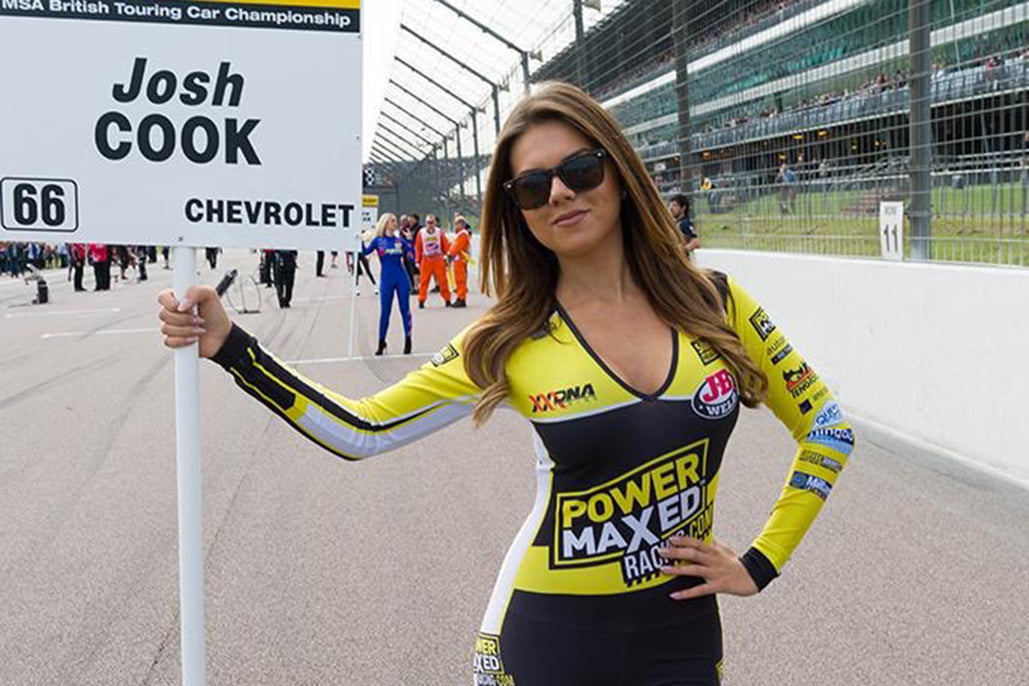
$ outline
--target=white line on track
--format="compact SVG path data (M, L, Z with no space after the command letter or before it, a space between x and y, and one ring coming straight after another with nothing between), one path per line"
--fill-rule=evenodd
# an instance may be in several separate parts
M121 335L126 334L159 333L159 329L155 327L147 327L149 328L129 329L120 329L102 330L91 332L67 332L42 334L40 338L47 339L70 337L75 337L91 335Z
M36 283L30 281L27 284L24 280L24 277L18 277L16 278L0 282L0 287L18 285L34 288ZM57 281L60 276L66 273L67 270L49 270L42 272L43 277L48 280L48 282L52 284Z
M293 300L293 302L300 303L327 302L328 301L343 301L350 300L351 296L328 296Z
M65 311L50 311L36 312L10 313L4 314L5 318L44 316L86 316L94 314L101 314L121 312L121 308L107 308L87 310Z
M423 358L429 358L434 357L437 353L414 353L405 355L399 354L376 356L343 357L300 360L294 360L286 362L295 365L310 364L318 364L341 363L361 361L372 361L388 359Z

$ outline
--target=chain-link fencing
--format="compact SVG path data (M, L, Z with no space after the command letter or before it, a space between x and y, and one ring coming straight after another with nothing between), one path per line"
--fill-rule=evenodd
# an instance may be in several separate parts
M468 62L437 87L439 99L464 100L466 115L423 112L401 91L385 106L380 124L410 124L406 143L396 140L380 143L373 169L401 209L431 206L448 217L454 211L477 215L496 124L524 92L525 72L531 84L558 78L578 84L603 103L620 123L664 196L686 193L704 246L872 257L882 255L880 211L882 202L901 202L905 208L903 254L908 259L1029 266L1029 134L1026 114L1029 89L1029 3L1010 0L633 0L599 5L575 0L554 0L523 11L534 42L508 45L493 39L506 53L491 73L464 50L442 59ZM422 34L414 42L438 42L439 21L418 22L410 9L404 20ZM479 3L466 3L462 10L448 6L454 25L496 18L474 16ZM395 69L395 81L424 80L433 76L409 61ZM409 0L423 12L443 0ZM551 22L540 28L533 12Z

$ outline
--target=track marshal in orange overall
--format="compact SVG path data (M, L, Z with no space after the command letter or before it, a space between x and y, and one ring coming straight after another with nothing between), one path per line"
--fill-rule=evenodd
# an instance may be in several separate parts
M420 267L419 308L424 308L428 293L430 277L434 277L438 286L446 307L451 307L450 290L446 274L446 255L451 247L450 243L439 226L438 218L431 214L426 216L426 226L418 233L415 244L416 260Z
M467 281L468 277L468 263L471 246L470 239L471 235L467 220L459 214L455 219L456 235L447 253L452 261L456 293L456 299L452 307L465 308L468 291Z

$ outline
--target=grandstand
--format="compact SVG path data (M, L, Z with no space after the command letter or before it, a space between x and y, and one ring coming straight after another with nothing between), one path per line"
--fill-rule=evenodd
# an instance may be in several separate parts
M1029 265L1029 1L1006 0L610 0L600 3L577 0L539 1L495 12L491 20L506 24L517 45L505 55L484 51L499 39L456 54L463 67L416 39L404 60L434 65L444 83L461 83L461 106L445 111L436 104L444 92L407 68L395 67L405 89L388 107L408 130L381 132L374 161L376 188L386 203L441 207L477 216L496 124L524 92L524 73L532 84L555 79L577 83L602 102L618 120L663 194L689 193L703 245L869 256L880 254L878 214L882 200L905 201L909 216L907 238L919 237L912 258ZM405 15L408 36L428 36L428 45L446 41L439 15L432 9L444 0L425 0ZM484 32L466 18L463 45ZM480 107L477 121L469 121L468 100Z
M628 0L533 73L533 81L561 79L579 83L604 102L624 128L662 192L689 191L707 244L873 254L878 251L877 214L880 199L907 200L910 163L909 4L908 0L838 0L779 2L740 0L704 3ZM1010 0L932 0L931 31L932 205L937 258L1029 264L1026 236L1027 144L1026 100L1029 89L1029 3ZM767 239L769 234L800 239L792 242L743 241L744 236ZM965 248L989 241L977 251Z

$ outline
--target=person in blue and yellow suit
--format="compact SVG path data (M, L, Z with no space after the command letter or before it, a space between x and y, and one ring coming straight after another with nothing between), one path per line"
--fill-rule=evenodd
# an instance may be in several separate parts
M610 114L587 94L568 84L547 84L525 98L511 113L494 150L481 221L480 275L484 294L495 299L490 309L418 370L376 394L359 400L329 390L285 365L230 320L211 289L192 287L181 303L168 291L161 295L164 342L173 349L199 342L199 354L221 364L243 389L316 444L345 460L360 460L404 446L466 416L481 422L504 403L522 415L533 427L538 496L503 564L477 638L472 673L478 686L715 686L721 680L722 636L717 595L754 596L780 574L836 485L854 445L854 433L826 384L758 301L730 275L699 268L687 259L684 241L646 169ZM793 435L797 446L777 499L768 493L772 511L746 551L739 555L714 535L714 511L724 450L743 406L755 407L764 402Z
M382 356L387 346L387 335L394 296L397 298L405 334L404 354L410 354L412 346L412 320L409 301L410 291L410 281L403 262L404 258L413 259L413 247L408 240L398 233L398 219L391 213L386 213L379 219L374 237L367 246L362 245L361 255L366 256L374 252L378 255L381 266L379 289L380 301L379 339L376 355Z

